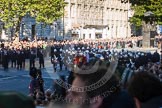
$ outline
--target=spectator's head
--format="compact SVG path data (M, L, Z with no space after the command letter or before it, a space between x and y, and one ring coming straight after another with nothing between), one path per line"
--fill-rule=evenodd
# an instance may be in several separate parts
M41 93L40 91L36 93L36 97L35 104L38 105L42 105L44 100L44 96L42 92Z
M35 108L34 101L33 102L32 98L26 96L20 93L14 92L0 92L0 108Z
M33 68L30 68L30 70L29 74L31 77L36 78L37 76L37 69L35 67L31 67Z
M68 93L67 98L67 100L73 103L86 107L86 106L89 108L107 108L106 106L106 102L104 102L107 97L107 96L119 93L120 89L119 83L114 74L109 80L104 83L102 81L102 85L97 84L108 72L110 76L112 75L110 73L114 73L110 71L114 71L116 67L115 68L115 64L113 65L111 64L107 72L107 67L99 66L99 67L96 71L96 72L89 74L76 74L75 77L74 82L73 80L72 86ZM82 71L84 71L83 69Z
M52 91L49 89L48 88L45 92L45 97L47 101L51 101L51 97Z
M38 77L42 77L42 74L41 69L37 69L37 75Z
M147 102L148 102L153 99L159 96L162 96L162 85L159 79L155 77L151 74L144 72L138 72L140 73L136 73L132 78L129 84L128 89L129 93L134 97L136 104L137 108L145 108L147 107L142 107L145 103L148 104ZM146 108L158 108L156 107L152 107L150 106L154 104L153 103L148 107ZM162 106L162 103L161 104Z

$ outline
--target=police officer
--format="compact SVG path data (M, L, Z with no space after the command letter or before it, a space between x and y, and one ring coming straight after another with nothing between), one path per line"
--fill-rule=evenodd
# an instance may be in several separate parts
M155 63L160 61L160 56L158 52L157 51L157 50L153 53L152 58L152 62Z
M22 57L20 49L18 49L17 52L17 69L22 69Z
M35 67L35 60L36 56L32 50L31 50L29 58L30 60L30 68Z
M7 49L4 49L2 53L2 64L4 68L4 70L8 69L8 59L9 61L8 57L9 59Z
M11 67L17 68L16 67L16 58L17 54L15 49L13 48L12 47L11 54Z
M57 56L60 68L60 71L62 71L63 61L64 57L63 59L62 53L62 49L59 50L61 51L59 51Z
M3 53L2 49L0 49L0 64L2 64L2 57Z
M22 62L22 68L25 69L25 60L26 58L25 49L22 49L20 53L21 54Z
M56 72L57 67L57 63L58 59L56 55L57 51L55 48L54 51L52 55L51 56L51 62L53 65L54 72Z
M41 50L38 51L39 64L39 68L41 68L43 66L44 69L44 58L43 51Z

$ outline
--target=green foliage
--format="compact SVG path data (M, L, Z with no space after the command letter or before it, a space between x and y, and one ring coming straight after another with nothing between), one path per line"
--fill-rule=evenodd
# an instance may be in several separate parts
M134 11L135 12L134 15L130 20L130 22L131 22L137 25L137 26L141 26L142 25L142 21L144 21L147 19L144 19L144 13L148 11L150 11L154 13L154 18L155 16L154 20L155 20L157 24L162 24L162 7L161 3L162 5L162 0L130 0L130 2L132 5L132 7L131 7Z
M43 22L47 24L49 24L53 23L53 21L60 18L63 14L64 8L63 8L65 5L64 0L33 0L33 3L32 1L28 8L31 16L36 17L36 20L39 22Z
M65 5L64 0L0 0L0 10L1 14L0 15L0 19L5 23L5 27L8 27L6 28L13 26L16 28L19 28L20 24L21 21L23 17L27 14L28 14L32 17L36 18L37 23L38 22L42 22L46 24L50 24L57 19L59 19L63 14L64 7Z

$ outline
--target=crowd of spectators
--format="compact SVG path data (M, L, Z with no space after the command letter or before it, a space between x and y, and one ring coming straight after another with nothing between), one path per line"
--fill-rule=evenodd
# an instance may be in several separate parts
M54 81L54 88L53 90L47 90L46 93L46 99L49 102L45 104L50 108L51 108L58 105L61 107L70 105L74 105L77 108L133 108L160 108L162 105L161 97L162 95L161 88L162 90L161 73L162 75L160 59L157 54L157 52L156 52L150 57L153 59L149 59L145 58L140 59L140 62L144 61L148 61L142 63L138 66L134 65L134 67L131 66L126 63L124 59L120 61L119 57L115 58L117 55L112 56L112 61L108 62L107 63L105 59L98 58L94 58L99 60L100 65L96 71L97 72L86 74L80 74L88 71L85 70L85 69L87 65L88 68L93 67L93 65L97 63L97 61L95 60L88 62L91 64L86 64L86 66L83 63L83 66L78 66L81 68L80 72L75 72L79 70L74 68L75 73L74 74L71 70L69 77L66 81L64 77L57 79L65 82L69 82L67 83L72 85L67 89L63 88L60 84L56 83L58 81ZM90 86L94 84L105 76L107 77L107 82L103 83L103 85L99 87L97 87L98 85L89 88L90 90L83 88L78 88L81 87L85 87ZM124 71L119 70L124 67ZM148 53L144 53L145 56ZM143 56L144 57L142 53L141 57ZM108 73L108 76L105 75ZM154 55L156 55L155 59ZM156 58L157 56L157 60L155 60Z

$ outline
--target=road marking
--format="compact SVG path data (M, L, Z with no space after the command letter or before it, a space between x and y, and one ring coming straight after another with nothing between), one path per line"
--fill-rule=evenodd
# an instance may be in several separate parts
M5 80L18 77L19 76L8 76L10 77L0 78L0 80Z
M48 77L43 77L43 79L59 79L59 76L50 76ZM31 76L27 75L23 75L21 76L29 78Z

